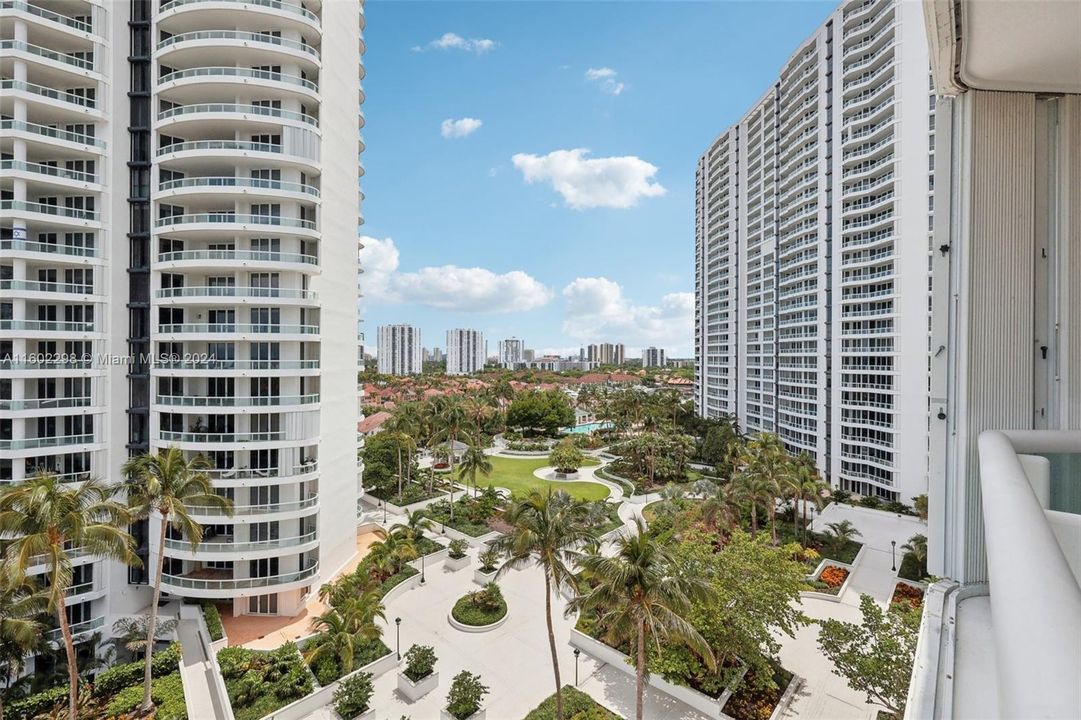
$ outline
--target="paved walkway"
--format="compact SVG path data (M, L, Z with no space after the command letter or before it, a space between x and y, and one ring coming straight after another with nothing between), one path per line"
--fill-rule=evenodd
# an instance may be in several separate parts
M200 641L197 621L189 620L178 621L176 631L183 650L180 667L189 714L193 718L221 718L228 717L223 706L229 699L219 697L210 678L212 673L211 664Z

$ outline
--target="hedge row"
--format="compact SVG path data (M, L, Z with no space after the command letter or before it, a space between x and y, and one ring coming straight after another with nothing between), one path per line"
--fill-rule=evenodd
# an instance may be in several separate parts
M143 682L145 663L141 660L135 662L114 666L102 672L96 677L93 688L93 695L98 696L110 696L115 694L131 685ZM181 657L181 648L179 643L174 642L166 649L154 654L152 662L152 669L154 677L161 677L172 674L178 671Z

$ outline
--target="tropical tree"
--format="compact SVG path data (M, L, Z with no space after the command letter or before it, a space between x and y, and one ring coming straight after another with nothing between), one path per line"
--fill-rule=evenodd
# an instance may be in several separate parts
M926 565L928 552L927 541L927 537L922 534L914 534L906 543L901 546L902 550L907 553L911 553L919 563L920 577L926 576Z
M10 566L0 572L0 681L4 684L23 672L27 656L44 648L43 639L45 628L40 618L47 604L47 596L26 576L11 572ZM0 694L0 720L3 718L3 698Z
M397 534L401 537L414 542L423 538L425 530L432 530L434 525L426 509L422 508L405 511L405 523L395 523L391 528L391 534Z
M123 648L136 657L141 657L147 648L149 618L145 616L128 616L120 619L113 623L112 629L114 642L119 641ZM176 628L177 623L176 619L166 618L156 622L154 643L167 639Z
M549 464L555 468L558 472L569 473L576 472L582 465L586 461L583 453L569 441L563 441L557 445L550 453L548 459Z
M700 506L703 520L711 531L716 530L722 526L727 529L738 523L740 512L741 492L739 487L732 483L728 483L718 487L713 493L704 497Z
M215 493L207 471L211 466L208 459L201 455L189 459L176 446L154 453L146 453L129 459L122 467L122 472L128 479L125 486L133 518L159 518L159 532L156 562L153 572L153 598L148 610L146 641L149 649L144 658L144 695L141 710L148 715L154 706L151 694L152 674L152 653L161 587L165 540L170 527L180 532L195 553L203 537L203 526L190 516L196 507L232 516L232 504L230 500Z
M738 481L744 495L744 499L751 504L752 538L757 533L757 509L760 504L765 507L769 519L772 541L776 544L776 500L782 493L782 485L790 472L790 461L779 438L769 433L761 433L748 443L741 464Z
M438 442L447 442L450 447L448 457L449 467L453 472L454 464L454 458L458 439L470 426L470 422L460 400L456 398L448 399L445 406L433 419L435 429L433 441Z
M419 553L413 540L399 532L388 533L380 531L382 539L373 543L370 548L372 563L382 579L396 574L404 563L417 557Z
M511 569L536 564L542 569L545 581L545 614L556 692L557 720L564 718L560 673L552 614L552 594L577 585L572 567L581 556L582 549L596 549L597 541L590 524L588 508L583 503L572 502L565 492L554 492L550 487L546 495L534 490L526 498L512 500L502 518L514 528L493 545L496 552L505 552L507 557L497 574L499 578Z
M493 466L489 457L478 444L471 443L464 452L461 458L459 466L459 478L469 478L474 490L474 497L478 495L477 484L477 474L479 473L485 477L489 477L493 470ZM452 495L451 502L451 519L453 519L453 512L454 504Z
M848 519L827 524L827 534L830 538L830 544L835 551L843 548L846 544L862 534Z
M807 515L808 503L813 504L816 509L821 509L823 502L823 494L826 486L822 481L813 462L807 454L801 454L794 464L793 470L785 476L786 486L790 496L799 506L800 511L797 516L797 530L806 535L807 531Z
M91 477L79 483L63 484L55 474L43 473L0 490L0 535L11 538L5 550L5 560L10 571L24 577L29 567L36 564L46 564L44 592L47 610L56 614L62 635L68 665L69 697L68 720L77 720L79 691L76 653L66 607L66 595L73 577L71 548L79 548L94 556L138 565L134 539L123 529L131 522L131 514L123 504L115 500L116 488Z
M339 605L331 607L312 620L312 629L322 634L322 638L305 653L305 658L311 666L324 657L333 657L344 676L356 669L355 663L365 644L379 638L382 632L375 623L375 619L385 619L384 609L379 591L373 588L360 596L351 598Z
M674 557L661 542L649 535L642 520L636 518L636 533L622 536L616 541L615 555L610 557L596 553L586 554L579 559L579 565L592 584L592 590L571 600L567 610L590 610L598 612L598 624L606 630L607 639L615 645L630 641L636 649L636 719L643 720L647 640L652 639L659 651L662 641L684 643L704 660L711 670L717 665L710 646L686 618L694 601L707 597L711 586L701 578L679 573Z

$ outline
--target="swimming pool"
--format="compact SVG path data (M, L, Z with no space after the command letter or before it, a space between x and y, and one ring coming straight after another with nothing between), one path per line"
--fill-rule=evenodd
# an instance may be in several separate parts
M606 429L613 427L613 423L609 421L596 421L581 424L573 427L563 428L563 432L567 434L587 434L597 430Z

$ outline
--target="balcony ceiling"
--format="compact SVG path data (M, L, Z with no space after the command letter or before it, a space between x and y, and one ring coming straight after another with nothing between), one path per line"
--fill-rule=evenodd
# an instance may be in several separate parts
M960 79L967 87L983 90L1063 93L1081 93L1081 3L1074 0L958 0L961 14L958 73Z

